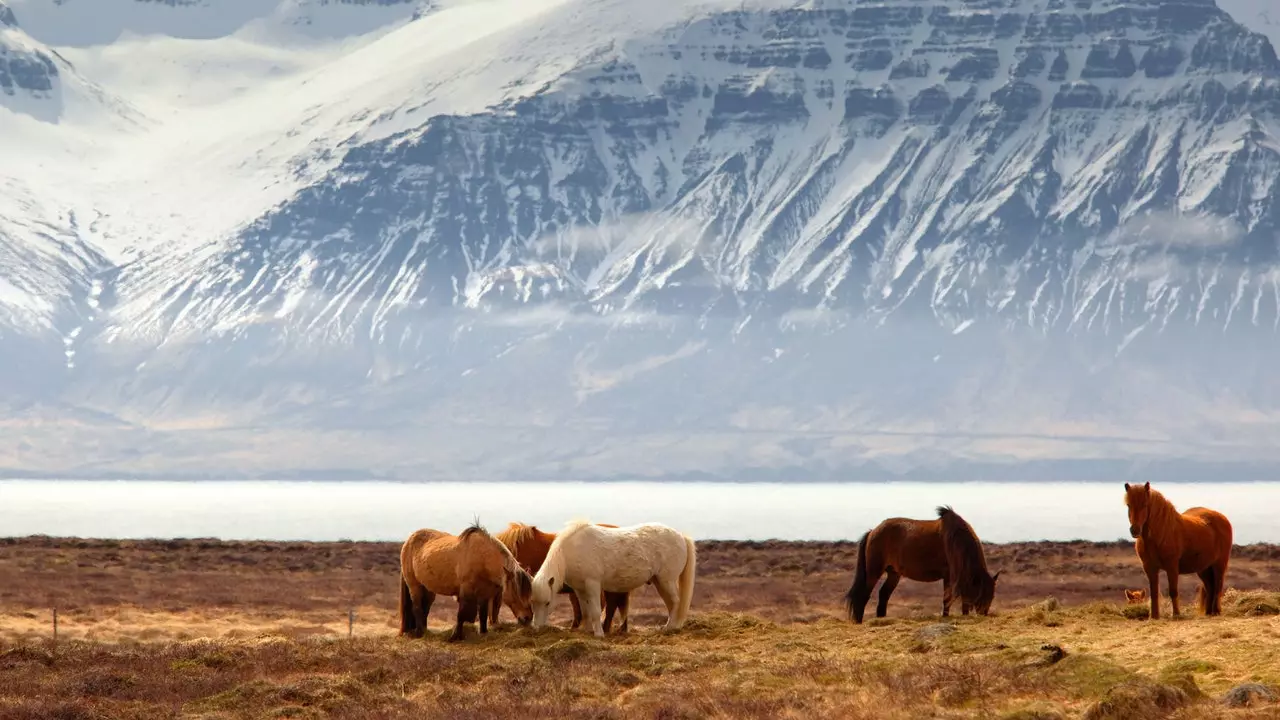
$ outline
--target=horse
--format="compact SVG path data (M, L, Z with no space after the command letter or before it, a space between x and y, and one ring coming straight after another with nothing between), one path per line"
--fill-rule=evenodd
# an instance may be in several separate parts
M856 623L861 623L873 587L884 573L886 578L879 592L876 617L885 617L890 597L902 577L921 582L944 581L942 615L947 617L954 598L958 595L962 602L962 613L967 616L972 608L982 615L988 615L1000 572L989 575L981 543L969 524L949 507L937 507L938 520L919 520L903 518L886 519L859 539L853 583L844 598L849 617Z
M1219 615L1233 538L1232 525L1222 513L1202 507L1193 507L1181 513L1158 491L1152 490L1149 482L1141 486L1125 484L1125 502L1128 508L1131 535L1135 540L1135 548L1148 580L1152 619L1159 619L1159 603L1158 582L1161 569L1167 574L1170 600L1174 617L1179 615L1178 574L1197 573L1203 586L1198 598L1200 608L1205 615Z
M541 567L557 534L540 531L537 527L513 522L505 530L496 536L515 556L518 562L530 573L536 573ZM621 621L619 632L628 632L629 593L604 592L602 602L605 606L604 633L610 632L615 612L619 613ZM582 612L577 596L567 584L560 592L569 595L573 613L572 629L577 629L582 621ZM492 603L490 623L497 625L501 602L496 598ZM616 528L616 525L597 523L601 527Z
M454 642L463 639L464 623L475 623L479 611L480 633L487 633L488 614L482 611L494 597L505 597L516 618L529 618L532 614L530 603L532 588L531 577L519 564L508 549L476 523L457 536L431 529L420 529L411 534L401 547L400 635L422 638L426 634L428 614L436 596L440 594L458 597L457 623L449 641Z
M593 634L603 638L599 601L601 590L628 593L651 581L669 611L665 630L676 630L683 626L688 616L694 588L696 564L696 546L692 538L664 525L648 523L619 528L600 527L583 521L573 521L566 525L553 542L541 567L533 580L533 627L545 627L553 598L566 584L574 589Z
M1142 589L1133 590L1127 589L1124 591L1127 604L1133 605L1145 603L1147 599L1147 591Z

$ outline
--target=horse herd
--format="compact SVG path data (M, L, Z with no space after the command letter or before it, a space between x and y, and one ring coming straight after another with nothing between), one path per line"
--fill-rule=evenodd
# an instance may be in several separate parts
M665 630L680 629L688 617L694 586L697 556L695 543L690 537L659 523L645 523L628 527L572 521L556 534L516 522L494 537L476 523L456 536L429 528L413 532L401 547L400 634L424 637L429 611L437 595L456 596L459 610L450 642L464 638L464 625L478 621L481 634L496 622L504 603L521 625L545 626L556 594L569 594L575 629L585 620L596 637L609 632L616 616L626 633L629 593L649 583L655 587L669 612ZM989 614L1000 572L989 573L982 545L971 525L949 507L938 507L935 520L889 518L860 537L852 585L843 599L849 619L861 624L874 587L882 576L875 616L885 617L889 600L900 579L943 583L942 616L948 616L954 600L959 597L962 613ZM1232 527L1224 514L1199 506L1181 513L1148 483L1141 486L1124 484L1131 536L1149 583L1150 618L1159 619L1159 572L1166 572L1173 615L1179 615L1178 575L1194 573L1200 577L1199 605L1204 615L1219 615L1232 542ZM1144 596L1126 591L1130 599Z

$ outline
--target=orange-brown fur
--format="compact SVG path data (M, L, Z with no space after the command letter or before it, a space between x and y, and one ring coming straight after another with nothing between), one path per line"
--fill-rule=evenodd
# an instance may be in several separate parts
M512 522L507 529L497 535L497 539L509 548L523 568L531 574L536 574L544 562L551 545L557 534L544 532L533 526ZM629 593L603 592L601 604L606 609L602 627L606 633L610 631L615 612L620 612L621 621L620 632L628 632L628 621ZM560 593L569 595L573 614L572 629L579 628L583 618L579 600L571 588L565 586ZM500 605L495 602L491 608L491 622L497 624ZM617 528L614 524L596 523L602 527Z
M1125 589L1125 594L1126 600L1128 604L1139 604L1144 603L1147 599L1147 591L1141 589L1133 590Z
M885 617L888 600L902 577L921 582L944 581L943 615L947 616L954 597L961 596L963 614L967 615L972 607L987 615L999 572L993 576L988 573L980 542L967 522L948 508L938 508L939 520L918 520L890 517L860 539L853 584L844 599L850 618L860 624L873 587L884 573L886 578L879 592L876 617Z
M481 633L487 632L488 613L480 611L492 602L501 602L504 593L517 617L530 617L531 576L511 560L506 548L477 524L457 536L431 529L421 529L411 534L401 547L401 595L400 602L401 634L420 637L425 635L429 610L437 595L455 596L458 600L457 622L449 641L462 640L464 624L476 621L478 613Z
M1136 538L1135 547L1148 579L1152 619L1159 619L1159 573L1163 570L1168 576L1169 594L1174 616L1179 615L1178 575L1193 573L1199 575L1203 586L1198 598L1201 610L1206 615L1221 614L1221 602L1233 539L1232 525L1222 513L1201 507L1193 507L1181 513L1159 492L1151 489L1149 483L1139 486L1125 483L1131 537Z

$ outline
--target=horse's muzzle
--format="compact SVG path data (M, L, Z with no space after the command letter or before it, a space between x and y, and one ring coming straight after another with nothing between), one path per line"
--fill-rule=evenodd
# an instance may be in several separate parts
M517 619L518 624L522 626L527 626L531 625L532 621L532 616L528 617L518 618Z
M1141 534L1141 529L1137 526L1131 526L1130 531L1131 537L1135 538L1139 538Z

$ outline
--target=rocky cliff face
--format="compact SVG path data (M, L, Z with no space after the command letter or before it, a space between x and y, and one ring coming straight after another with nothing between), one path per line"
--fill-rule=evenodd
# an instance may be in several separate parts
M1036 327L1105 326L1123 332L1174 321L1200 322L1209 311L1223 323L1274 324L1278 309L1272 277L1277 199L1274 127L1280 68L1272 46L1206 1L1081 3L865 3L747 13L723 12L604 50L536 92L478 114L440 116L390 138L349 148L328 174L248 226L234 244L204 267L189 291L225 312L278 312L300 288L326 297L323 305L290 314L309 323L340 306L364 308L335 322L376 327L405 307L510 305L556 299L597 313L622 308L700 312L730 297L739 305L831 307L879 317L906 309L932 313L949 330L990 315ZM1215 279L1192 286L1184 276L1208 269ZM1135 293L1147 296L1141 306L1122 304ZM230 288L237 301L215 304Z
M316 133L260 191L276 199L225 223L225 234L117 260L106 250L81 304L73 371L50 380L57 401L139 422L272 423L301 428L416 428L447 440L391 463L441 473L609 475L756 472L837 478L869 463L903 472L940 472L969 463L1051 463L1079 457L1120 462L1169 454L1206 461L1232 457L1267 464L1277 388L1261 358L1274 350L1280 307L1277 257L1280 67L1272 43L1207 0L915 0L683 7L612 1L555 4L479 44L446 51L406 100L345 115L323 133L318 109L280 137ZM339 75L382 47L438 31L481 3L423 5L298 87ZM357 449L328 465L385 467Z

